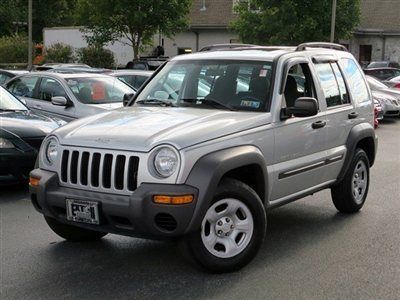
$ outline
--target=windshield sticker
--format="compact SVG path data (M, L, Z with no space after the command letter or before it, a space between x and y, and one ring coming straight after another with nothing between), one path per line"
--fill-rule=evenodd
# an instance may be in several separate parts
M260 102L256 101L246 100L242 100L240 105L243 107L248 107L256 109L258 109L260 105Z
M261 69L259 75L259 77L266 77L268 72L269 71L265 69Z

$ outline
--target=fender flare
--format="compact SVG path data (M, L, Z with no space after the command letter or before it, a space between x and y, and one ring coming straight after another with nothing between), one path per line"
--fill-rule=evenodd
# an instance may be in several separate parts
M377 150L377 139L374 128L368 123L362 123L354 126L351 130L348 136L346 143L347 152L343 166L339 174L338 178L338 182L341 182L345 175L349 167L355 151L357 145L362 139L367 138L372 138L374 142L374 153L373 158L370 162L371 167L374 163Z
M267 184L268 176L265 159L260 150L256 147L246 145L220 150L206 155L200 158L195 164L186 180L186 184L197 188L199 192L197 202L192 219L185 233L193 232L201 226L202 219L206 211L209 207L212 201L217 188L220 181L225 174L231 170L248 165L258 165L262 170L264 179L265 199L261 199L261 200L267 208Z

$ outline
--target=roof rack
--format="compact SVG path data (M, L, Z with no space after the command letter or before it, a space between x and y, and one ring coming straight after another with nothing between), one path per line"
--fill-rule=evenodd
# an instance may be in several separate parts
M296 48L292 46L252 46L250 47L238 47L231 50L262 50L267 51L284 50L293 50Z
M224 44L216 44L208 45L200 49L199 52L212 51L225 50L229 50L237 48L242 48L246 47L247 48L254 47L258 47L258 45L249 44L233 43L226 43Z
M307 43L303 43L297 46L296 50L294 51L302 51L306 50L307 46L309 48L326 48L331 49L344 51L348 52L347 48L345 46L338 44L334 43L322 42L311 42Z

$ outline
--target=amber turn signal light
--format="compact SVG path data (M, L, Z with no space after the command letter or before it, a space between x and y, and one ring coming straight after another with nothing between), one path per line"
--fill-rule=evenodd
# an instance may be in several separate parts
M182 195L178 196L158 195L154 195L153 198L153 202L159 204L170 204L174 205L185 204L193 202L193 195Z
M35 187L39 186L39 182L40 180L39 178L31 177L30 177L29 181L29 185L33 187Z

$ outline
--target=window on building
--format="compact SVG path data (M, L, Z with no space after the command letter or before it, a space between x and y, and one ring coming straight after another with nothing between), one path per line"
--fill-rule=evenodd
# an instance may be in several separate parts
M248 10L252 11L253 12L258 12L260 11L260 7L256 5L255 1L249 0L233 0L233 2L232 9L233 13L238 13L237 8L241 5L243 5L248 8Z

